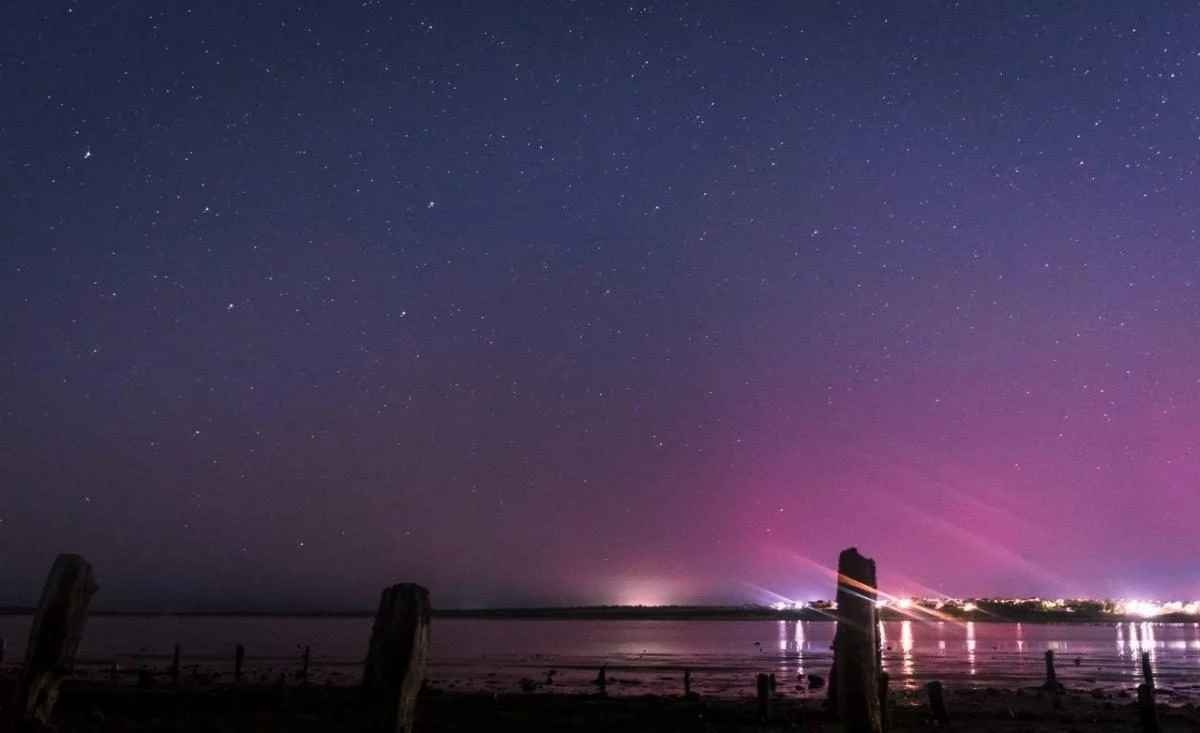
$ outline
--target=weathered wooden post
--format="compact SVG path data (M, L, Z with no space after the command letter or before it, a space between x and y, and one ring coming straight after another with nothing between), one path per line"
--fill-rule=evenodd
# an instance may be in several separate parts
M599 695L605 696L607 692L607 682L606 669L605 667L601 667L596 678L595 683L597 686Z
M759 720L764 723L769 721L771 716L771 699L769 678L767 674L763 673L759 673L756 677L756 684L758 715Z
M1151 663L1150 652L1143 652L1141 656L1141 666L1145 683L1153 693L1156 688L1154 675Z
M422 586L404 583L391 586L383 590L373 627L364 673L363 687L372 709L372 729L389 733L411 733L414 725L416 700L423 682L429 649L430 631L430 604L428 591Z
M49 724L62 680L72 672L76 653L81 639L91 598L97 589L90 564L79 555L63 554L57 557L48 575L32 625L23 669L17 683L12 708L5 714L19 723Z
M311 650L309 645L305 645L304 648L302 660L302 667L300 675L300 678L303 684L307 684L309 680L310 661Z
M881 733L878 687L879 667L876 570L874 561L859 554L856 548L848 548L839 555L837 591L837 627L834 640L834 661L831 693L837 714L848 733Z
M1148 733L1156 733L1160 730L1155 702L1155 695L1154 688L1147 683L1141 683L1137 689L1137 708L1142 730Z
M1054 650L1048 649L1045 653L1045 672L1046 678L1042 688L1054 692L1062 691L1063 686L1057 679L1054 663Z
M235 683L239 683L242 681L244 657L245 657L245 650L243 645L239 643L235 646L234 671L234 677Z
M175 687L179 685L181 669L181 648L179 643L174 644L171 666L169 672L172 683Z
M949 725L949 717L945 704L943 686L940 681L931 681L926 686L931 712L934 719L939 725Z
M685 697L691 697L691 674L690 670L684 669L683 681Z
M885 672L880 672L878 679L878 691L880 711L881 729L885 733L889 730L890 725L889 706L889 688L890 676Z

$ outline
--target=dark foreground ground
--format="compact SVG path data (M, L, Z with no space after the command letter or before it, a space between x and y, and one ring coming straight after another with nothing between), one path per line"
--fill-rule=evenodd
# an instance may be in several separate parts
M707 700L652 696L602 698L595 696L540 694L499 695L429 691L420 699L417 730L428 732L456 731L618 731L628 733L655 731L840 731L841 727L827 718L816 700L775 699L770 722L760 723L754 700ZM365 729L357 690L343 687L160 689L145 690L78 682L65 689L58 708L57 730L103 733L122 731L240 732L245 731L356 731ZM948 690L946 695L952 721L948 731L1140 731L1137 714L1129 698L1105 698L1089 692L1069 692L1058 697L1032 690ZM920 698L899 695L900 702L889 707L894 731L924 731L938 728ZM1159 709L1163 731L1200 731L1200 708L1191 705Z

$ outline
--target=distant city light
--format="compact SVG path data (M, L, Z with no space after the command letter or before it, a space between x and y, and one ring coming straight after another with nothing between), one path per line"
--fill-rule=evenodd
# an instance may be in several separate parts
M1115 616L1142 619L1152 619L1164 616L1200 616L1200 601L1155 601L1139 599L1109 599L1067 598L1045 599L1036 596L1013 598L955 598L939 597L931 598L884 596L875 600L875 606L880 609L893 609L911 616L910 611L945 611L951 613L995 612L1001 615L1019 613L1075 614L1087 617ZM836 603L828 601L799 602L787 599L769 603L769 608L778 611L792 611L812 609L822 612L837 610Z
M801 610L807 607L806 603L802 601L779 601L771 604L770 607L776 611L795 610Z

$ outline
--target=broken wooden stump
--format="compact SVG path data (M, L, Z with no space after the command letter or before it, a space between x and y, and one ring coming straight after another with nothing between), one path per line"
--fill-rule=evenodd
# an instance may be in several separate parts
M382 593L372 632L364 673L363 686L371 711L371 730L392 733L411 733L414 725L416 699L423 683L430 643L430 606L428 590L416 584L397 584L385 589Z
M756 677L757 708L759 721L764 723L769 721L771 716L771 693L769 675L760 672Z
M940 725L949 725L949 716L945 705L943 684L939 681L931 681L926 685L926 689L929 701L930 709L933 718Z
M1155 692L1153 687L1147 683L1138 684L1136 705L1141 728L1147 733L1156 733L1160 730L1155 702Z
M849 548L839 555L837 591L837 627L834 639L834 658L831 697L835 704L835 710L847 733L881 733L881 723L878 688L879 660L876 569L874 561L859 554L856 548Z
M599 695L604 696L607 694L607 682L606 669L605 667L601 667L594 682L597 686Z
M90 564L79 555L63 554L57 557L47 578L37 611L34 616L23 668L17 683L12 705L5 715L19 724L49 725L62 680L72 673L76 653L82 637L91 598L97 589Z

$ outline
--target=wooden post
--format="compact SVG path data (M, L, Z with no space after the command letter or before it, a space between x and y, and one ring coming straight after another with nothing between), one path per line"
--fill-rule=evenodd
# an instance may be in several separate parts
M834 668L836 676L836 711L847 733L881 733L878 687L879 657L877 633L878 629L876 603L877 595L876 570L874 561L859 554L856 548L849 548L839 555L837 594L837 627L834 640Z
M307 684L309 680L310 660L310 646L305 644L302 660L302 667L300 675L300 678L303 684Z
M685 697L691 697L691 674L690 670L684 669L683 681Z
M239 643L235 646L234 675L235 683L239 683L242 681L244 657L245 657L245 650L243 645Z
M364 673L363 688L370 702L373 729L390 733L411 733L414 725L416 700L423 683L429 649L430 631L430 604L428 590L416 584L397 584L383 590L374 623Z
M771 699L769 678L767 674L759 673L756 677L756 684L758 711L759 720L764 723L769 721L771 716Z
M1151 664L1150 652L1143 652L1141 656L1141 665L1145 683L1153 693L1156 688L1153 670Z
M598 687L598 691L601 696L605 696L607 691L607 684L606 669L605 667L601 667L596 678L595 683Z
M890 725L889 706L889 688L890 676L885 672L880 672L878 679L878 691L880 712L881 730L885 733L889 730Z
M170 675L172 683L175 687L179 685L181 669L181 646L177 643L174 644L172 660L170 671Z
M1160 730L1155 703L1155 697L1154 688L1144 682L1137 687L1137 708L1142 730L1148 733L1156 733Z
M62 680L72 672L76 653L81 639L91 598L97 589L90 564L79 555L63 554L57 557L48 575L32 625L23 669L17 684L13 704L6 715L21 723L49 725Z
M1054 651L1049 649L1045 653L1045 671L1046 679L1043 686L1044 689L1054 692L1063 691L1063 686L1057 679L1054 663Z
M943 686L940 681L932 681L926 685L931 713L935 721L941 725L949 725L949 718L945 704Z
M6 641L4 637L0 637L0 664L4 664L3 663L5 657L6 649Z

